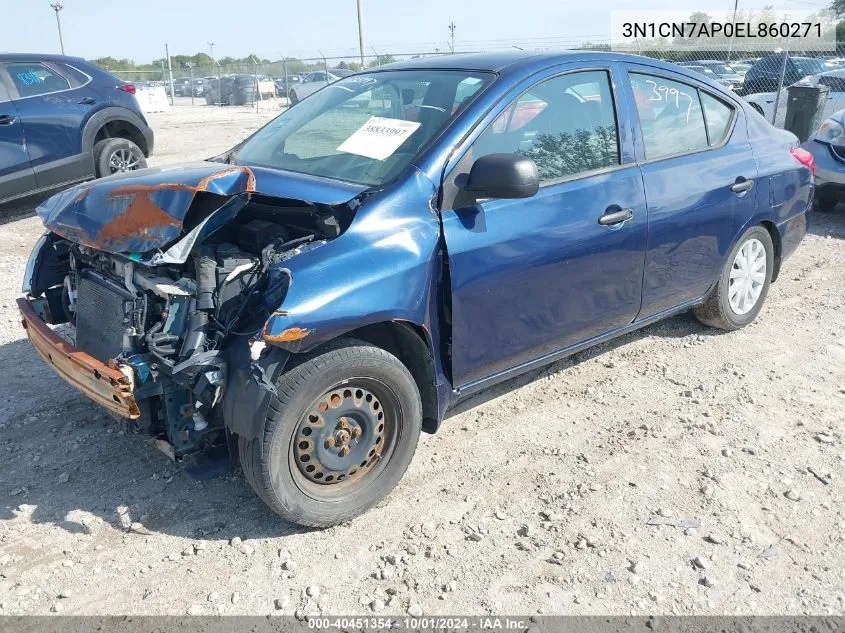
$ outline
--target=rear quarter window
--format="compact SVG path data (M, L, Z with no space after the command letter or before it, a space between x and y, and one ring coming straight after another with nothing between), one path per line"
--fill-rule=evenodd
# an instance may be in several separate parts
M47 64L51 69L55 70L67 79L71 88L75 88L80 87L86 84L90 81L90 77L86 74L78 69L68 64L62 63L52 63Z

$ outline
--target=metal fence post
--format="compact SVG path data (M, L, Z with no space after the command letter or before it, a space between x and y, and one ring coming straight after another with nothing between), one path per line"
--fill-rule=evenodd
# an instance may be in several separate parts
M785 72L789 55L789 44L787 39L787 45L784 51L784 58L781 70L779 81L775 95L772 119L772 125L776 125L776 121L781 93L783 86L785 76Z
M171 106L175 106L175 90L174 86L172 68L168 45L166 43L165 47L168 70L168 74L170 86L171 96Z

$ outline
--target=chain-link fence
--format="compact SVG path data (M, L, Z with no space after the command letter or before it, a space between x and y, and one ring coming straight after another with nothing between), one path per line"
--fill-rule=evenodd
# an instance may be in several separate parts
M834 49L823 51L806 49L788 42L782 50L754 48L753 44L728 40L709 46L685 46L648 42L626 46L625 51L678 64L726 86L750 102L755 109L776 125L782 127L785 119L788 87L797 83L826 86L828 90L824 106L823 119L845 106L845 42L837 43ZM287 58L272 62L264 61L201 65L171 62L170 67L162 61L158 70L110 71L123 79L141 85L163 86L172 105L242 105L273 100L280 107L295 102L327 84L363 68L359 55ZM450 54L448 49L416 53L389 53L368 55L363 58L363 67L368 69L397 61ZM569 50L611 50L611 44L592 42L572 43L554 42L554 46L537 46L532 51ZM525 50L522 46L511 45L509 50Z

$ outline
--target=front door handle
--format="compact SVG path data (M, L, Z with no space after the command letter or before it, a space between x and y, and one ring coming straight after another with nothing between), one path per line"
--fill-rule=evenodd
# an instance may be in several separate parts
M15 121L15 117L11 115L3 114L1 115L0 116L0 125L6 126L11 124Z
M606 226L614 225L622 223L633 218L633 210L629 208L623 209L619 209L616 205L608 208L602 216L598 220L599 224Z
M754 184L754 180L743 180L738 182L737 182L730 187L731 191L735 193L741 193L750 190Z

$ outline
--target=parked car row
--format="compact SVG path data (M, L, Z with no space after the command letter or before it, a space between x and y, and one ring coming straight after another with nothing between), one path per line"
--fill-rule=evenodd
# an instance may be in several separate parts
M413 457L421 431L435 433L450 408L468 395L688 309L706 326L736 331L756 320L779 270L804 237L814 188L812 156L791 133L774 128L726 86L693 71L644 57L587 51L560 54L512 51L409 60L350 77L323 77L291 87L315 89L234 148L210 160L116 176L68 188L38 207L47 231L35 247L25 274L20 313L33 348L59 375L174 459L229 446L253 490L273 510L294 523L323 527L347 521L378 503L399 482ZM74 345L57 336L51 326L63 325L74 332Z

